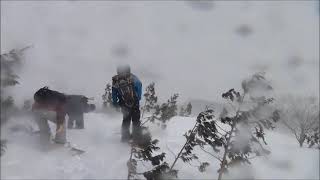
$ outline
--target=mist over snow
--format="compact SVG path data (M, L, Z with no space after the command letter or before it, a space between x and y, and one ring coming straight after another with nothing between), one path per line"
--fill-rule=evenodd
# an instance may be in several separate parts
M291 1L267 2L251 1L213 2L207 9L198 4L181 1L164 2L158 1L149 2L143 1L128 2L124 1L117 2L113 1L47 1L43 2L33 1L1 1L1 53L19 47L32 44L35 46L26 52L25 64L20 74L20 84L11 90L19 103L32 96L35 90L46 85L53 89L68 93L83 94L94 97L97 103L101 103L101 96L106 84L115 73L116 66L120 63L130 63L133 73L139 75L145 87L150 81L155 81L159 97L163 100L175 92L181 93L181 101L192 99L201 99L219 102L222 92L232 87L239 88L241 80L251 74L258 71L266 71L268 78L272 80L276 93L312 94L318 96L319 88L319 12L316 1Z

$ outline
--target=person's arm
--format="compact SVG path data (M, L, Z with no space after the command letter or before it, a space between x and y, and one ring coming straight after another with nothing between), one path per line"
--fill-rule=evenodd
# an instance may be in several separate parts
M119 99L118 95L119 93L117 88L113 87L112 88L112 103L114 106L118 106L119 104Z
M142 84L140 80L135 76L134 77L135 79L134 84L135 90L137 94L139 102L141 100L142 90Z

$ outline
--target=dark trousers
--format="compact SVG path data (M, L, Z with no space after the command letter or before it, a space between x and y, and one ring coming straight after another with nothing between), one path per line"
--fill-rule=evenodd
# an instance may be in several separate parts
M140 121L140 111L139 106L131 108L126 107L122 107L121 109L123 114L122 131L122 139L128 139L130 136L130 124L132 120L132 133L133 135L137 133L138 133L140 126L141 122Z
M83 112L71 112L69 113L68 114L69 117L68 122L68 128L73 128L73 125L75 121L76 127L76 128L83 129L84 127L84 116Z

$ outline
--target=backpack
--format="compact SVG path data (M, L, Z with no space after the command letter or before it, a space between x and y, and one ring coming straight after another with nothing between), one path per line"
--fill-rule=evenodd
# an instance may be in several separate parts
M63 103L67 102L66 101L66 96L64 94L57 91L50 90L47 86L45 86L37 91L34 95L34 99L36 102L48 104Z
M120 98L120 103L122 103L126 106L129 107L133 107L136 103L138 99L136 93L134 89L134 83L133 79L131 75L117 75L113 80L113 86L117 89L118 89L121 99Z

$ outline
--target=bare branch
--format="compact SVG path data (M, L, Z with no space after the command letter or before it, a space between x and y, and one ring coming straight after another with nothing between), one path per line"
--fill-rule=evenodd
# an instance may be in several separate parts
M198 166L191 164L191 162L188 162L189 165L195 167L200 167Z
M215 125L219 128L226 133L228 132L226 131L216 123Z
M169 148L168 144L166 144L166 146L170 153L172 153L176 160L177 157L175 153Z
M201 150L213 157L221 162L223 161L218 157L207 151L203 148L204 147L199 146Z

